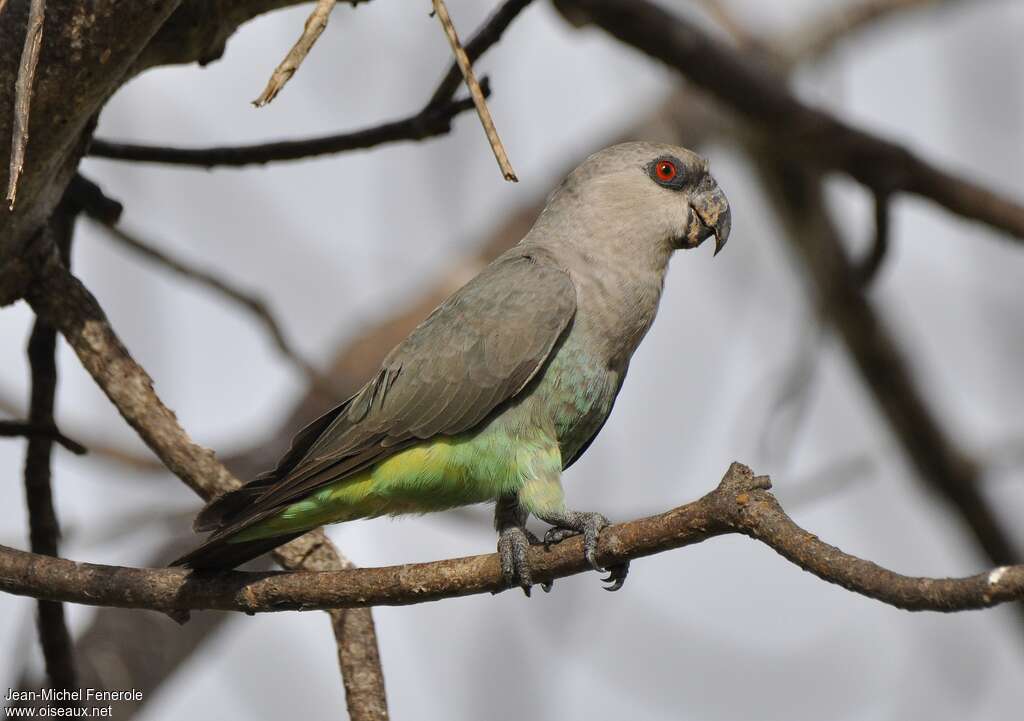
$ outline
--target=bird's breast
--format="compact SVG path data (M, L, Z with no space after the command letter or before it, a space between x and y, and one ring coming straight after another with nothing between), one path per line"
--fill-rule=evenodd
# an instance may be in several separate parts
M550 419L556 434L564 463L568 462L598 431L611 411L620 382L621 375L601 358L590 351L575 332L570 332L570 336L557 351L536 389L536 397L545 416Z

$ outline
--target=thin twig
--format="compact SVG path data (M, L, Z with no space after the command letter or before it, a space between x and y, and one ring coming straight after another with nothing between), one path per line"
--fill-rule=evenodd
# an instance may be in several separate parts
M874 193L874 220L875 230L873 244L866 258L857 265L855 269L856 277L861 286L867 288L876 278L886 257L889 247L890 225L890 195L884 191L879 190Z
M53 502L51 482L51 462L53 439L44 435L31 435L27 444L24 478L31 550L36 554L57 557L60 526ZM29 409L29 424L44 428L54 427L54 407L57 387L56 330L44 320L36 318L30 338L27 351L31 374L31 389ZM46 600L39 600L37 626L48 678L52 688L72 691L78 688L72 642L66 625L63 603ZM46 231L53 234L60 249L60 262L67 264L70 258L70 246L74 217L62 203L49 222ZM64 706L76 705L68 700Z
M31 0L26 33L16 81L15 102L7 194L9 209L13 211L16 199L18 182L23 171L29 135L29 126L31 102L35 76L42 40L45 15L45 0Z
M261 297L241 289L212 273L174 257L124 230L120 226L101 223L111 238L151 261L191 281L207 287L247 311L261 324L280 354L306 377L312 386L329 397L336 398L337 394L327 379L292 346L276 316Z
M204 608L254 613L417 604L447 598L502 591L511 588L502 574L497 553L401 566L322 572L240 572L197 573L175 568L159 570L105 566L48 558L0 545L0 590L15 594L93 605L151 609L171 613ZM1024 566L1002 566L974 576L955 579L907 577L841 551L794 524L770 492L771 482L766 476L754 476L748 467L734 462L717 488L698 500L659 515L607 527L600 536L595 560L606 567L728 534L742 534L761 542L803 569L828 582L904 610L949 612L981 609L1024 599ZM536 582L544 582L591 570L583 556L582 539L576 537L548 548L532 547L527 557Z
M454 61L430 99L421 110L403 119L357 131L320 137L240 146L220 146L201 148L182 148L136 144L94 139L89 150L90 156L140 162L153 162L210 168L217 166L241 167L246 165L302 159L317 156L373 147L384 143L411 140L423 140L449 132L455 116L476 106L472 98L457 100L452 99L462 79L458 63ZM480 27L465 47L467 55L473 62L497 43L506 29L531 0L508 0ZM486 98L490 94L488 79L482 76L479 83Z
M460 41L445 4L443 0L432 0L435 14L444 30L473 100L482 125L504 178L512 182L519 182L512 168L501 140L497 132L482 90L476 78L470 61Z
M317 0L316 6L306 21L301 36L274 71L262 93L252 104L257 108L262 107L272 101L297 70L327 25L330 14L336 4L337 0Z
M185 148L126 143L96 139L90 147L89 154L94 157L143 162L152 162L210 168L217 166L241 167L248 165L302 159L318 156L374 147L385 143L412 140L423 140L450 132L452 119L457 115L474 107L471 98L446 103L443 107L418 112L403 119L352 132L297 140L289 140L238 146L217 146L201 148Z
M502 35L516 17L530 4L533 0L506 0L484 23L464 46L465 54L471 63L475 62L491 47L499 41ZM439 107L451 101L463 80L463 76L458 61L454 60L429 101L426 107Z
M15 437L42 438L55 442L76 455L84 455L89 452L86 447L63 434L55 424L41 425L30 422L7 420L0 420L0 437Z

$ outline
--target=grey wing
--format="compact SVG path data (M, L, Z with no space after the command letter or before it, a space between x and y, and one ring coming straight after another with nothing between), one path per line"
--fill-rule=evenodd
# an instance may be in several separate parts
M237 503L224 496L226 513L208 514L206 526L220 525L219 533L232 533L324 485L348 476L424 438L462 433L482 422L497 408L514 397L537 375L570 325L576 309L576 291L568 274L539 252L522 250L501 257L448 299L387 356L376 376L354 396L302 430L279 466L240 490Z

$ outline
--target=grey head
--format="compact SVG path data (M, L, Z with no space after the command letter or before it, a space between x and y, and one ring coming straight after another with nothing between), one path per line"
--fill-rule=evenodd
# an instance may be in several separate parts
M678 146L645 142L628 142L606 148L588 157L552 193L537 225L584 244L629 244L634 252L652 251L667 256L674 250L696 247L713 235L716 240L715 255L725 246L730 231L731 215L727 199L710 172L708 161L691 151Z

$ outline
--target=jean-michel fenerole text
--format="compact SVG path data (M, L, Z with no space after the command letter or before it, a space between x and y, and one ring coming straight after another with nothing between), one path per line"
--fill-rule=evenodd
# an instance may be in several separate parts
M89 688L79 689L60 689L44 688L36 690L22 690L9 688L4 700L9 702L40 701L48 702L59 701L100 702L127 701L141 701L143 697L143 691L136 689L113 691Z

